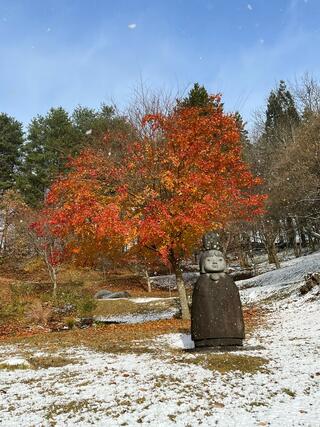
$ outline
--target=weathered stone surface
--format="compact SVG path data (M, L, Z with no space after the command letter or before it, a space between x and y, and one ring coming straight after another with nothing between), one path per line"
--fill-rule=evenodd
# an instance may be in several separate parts
M108 290L101 290L97 292L94 296L95 299L101 299L107 297L113 293L114 292L112 292Z
M303 295L307 293L312 290L315 286L320 286L320 273L318 272L314 273L309 273L309 274L305 276L305 282L300 288L300 293Z
M115 292L110 295L107 297L108 299L125 298L129 298L131 295L126 291L122 291L124 292Z
M113 292L106 290L101 290L97 292L94 297L96 299L110 299L123 298L127 298L131 296L128 292L125 291L121 292Z
M196 347L227 346L241 345L244 338L244 325L241 302L238 289L231 277L224 272L226 267L225 261L221 252L214 250L204 252L200 259L200 270L201 274L194 288L192 300L191 319L191 333Z

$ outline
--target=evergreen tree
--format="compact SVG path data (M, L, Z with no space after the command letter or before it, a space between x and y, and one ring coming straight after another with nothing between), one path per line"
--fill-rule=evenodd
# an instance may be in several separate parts
M235 119L237 123L239 130L240 134L240 138L242 149L243 158L246 162L250 163L252 158L252 154L251 153L252 149L252 145L249 138L248 132L246 128L246 123L239 112L235 112Z
M43 202L45 194L53 181L60 174L65 171L68 157L78 152L80 148L77 138L77 133L73 126L70 118L68 114L62 107L50 109L46 116L38 116L32 120L28 128L27 141L24 148L24 159L19 178L19 188L28 203L34 206L41 204Z
M189 91L188 96L182 99L177 99L177 110L185 108L195 107L199 108L200 115L206 115L208 112L206 107L210 106L215 108L222 113L224 105L221 101L221 99L218 99L217 96L210 96L204 86L201 86L197 83L195 83L192 89Z
M187 97L186 97L181 100L177 100L178 107L182 108L191 107L204 107L208 105L210 101L210 98L208 93L204 86L200 86L199 83L195 83L193 87L189 92Z
M281 153L294 141L296 129L298 128L300 122L300 118L296 108L293 96L287 88L284 81L280 81L278 88L271 91L268 99L263 132L258 141L255 148L258 165L259 174L267 181L272 180L271 176L273 163L276 162Z
M294 130L300 122L300 118L296 108L293 96L287 88L285 82L281 80L277 89L271 91L268 100L266 113L265 132L265 137L268 143L274 145L281 144L285 144L292 141L294 133Z
M20 150L23 143L23 135L22 124L13 118L2 112L0 115L0 196L6 190L15 186L17 169L19 164L20 156Z
M123 117L117 114L116 110L114 107L102 104L99 110L97 110L85 107L79 106L75 109L72 115L72 121L73 125L79 134L79 138L84 146L94 144L96 145L102 142L103 137L106 132L111 132L116 130L125 129L129 127L127 120Z
M292 207L288 207L287 201L288 181L279 185L278 176L279 165L294 144L300 122L300 118L295 105L294 99L287 87L284 81L280 81L278 88L271 91L268 100L263 132L254 148L256 164L256 170L263 179L263 184L260 189L268 194L267 211L261 224L259 231L260 235L265 239L269 256L269 259L276 258L275 246L275 241L279 236L280 230L288 235L287 240L293 248L295 244L295 232L291 215L292 211ZM276 265L280 264L276 261Z

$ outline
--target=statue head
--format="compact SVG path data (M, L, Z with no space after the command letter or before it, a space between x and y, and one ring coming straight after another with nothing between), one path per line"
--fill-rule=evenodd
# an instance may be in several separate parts
M201 274L208 273L221 273L225 271L226 267L226 262L223 255L221 251L215 250L211 250L203 252L200 258L200 272Z

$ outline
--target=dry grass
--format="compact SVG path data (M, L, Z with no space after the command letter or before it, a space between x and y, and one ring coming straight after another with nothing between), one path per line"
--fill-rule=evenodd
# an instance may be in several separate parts
M57 351L62 348L66 348L82 346L99 351L117 353L146 353L158 351L154 347L150 346L150 341L160 335L171 333L190 333L190 321L186 321L179 319L170 319L166 320L152 321L139 324L116 324L96 325L87 329L75 329L63 332L39 333L39 328L35 335L4 337L2 341L9 344L16 344L23 349L28 345L43 351ZM245 311L246 332L249 336L255 328L260 327L264 320L264 313L256 309L256 310Z
M52 315L52 308L49 306L44 304L39 300L35 300L30 306L26 314L26 318L32 322L36 323L37 324L42 324L46 325Z
M224 352L222 353L213 353L205 355L199 355L192 359L188 359L187 363L189 363L203 366L205 368L222 373L233 371L240 371L244 373L254 373L259 371L268 372L266 367L268 360L264 358L260 357L236 354Z
M48 369L46 368L57 367L63 367L70 364L78 363L78 360L74 359L72 359L60 356L51 356L43 355L45 356L29 357L27 360L30 364L32 368L36 369L43 368Z
M94 312L94 316L105 316L127 314L140 314L154 312L164 311L168 309L177 307L178 303L178 299L165 299L153 301L149 301L146 303L137 303L129 299L113 299L107 300L97 300L97 306Z
M69 331L37 334L32 336L20 337L7 337L4 343L16 344L23 349L28 345L43 351L56 351L65 348L83 346L99 351L110 352L134 352L139 353L143 352L156 351L150 350L148 341L162 334L179 332L186 333L190 330L190 322L177 319L171 319L131 325L127 324L119 324L101 325L85 329L75 329Z

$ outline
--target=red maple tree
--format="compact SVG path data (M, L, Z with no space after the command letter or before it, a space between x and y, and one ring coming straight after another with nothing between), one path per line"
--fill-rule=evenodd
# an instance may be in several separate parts
M149 128L145 135L127 144L122 158L114 158L107 149L103 151L87 150L72 162L73 171L54 185L47 201L52 207L51 221L56 224L57 230L68 242L69 251L78 252L82 256L102 252L123 254L122 246L146 248L159 255L163 261L170 264L175 274L181 302L183 319L190 317L182 275L182 261L197 247L202 236L207 231L223 228L230 220L249 219L263 211L264 196L254 194L252 190L260 181L252 175L241 157L241 146L239 129L234 115L225 113L219 96L214 96L207 107L178 108L168 115L153 115L144 117L144 125ZM110 144L106 137L106 145Z

